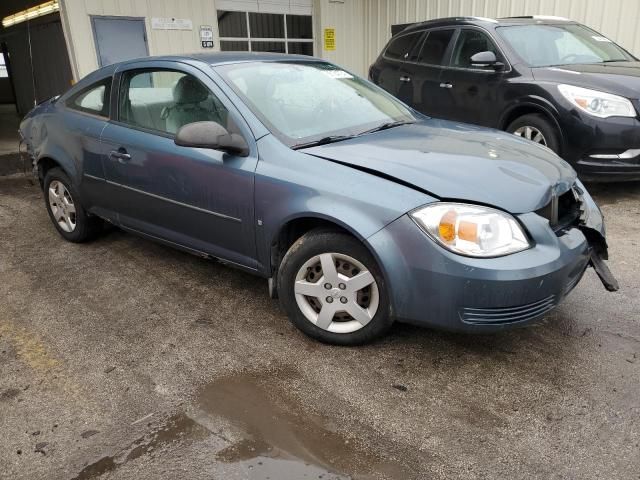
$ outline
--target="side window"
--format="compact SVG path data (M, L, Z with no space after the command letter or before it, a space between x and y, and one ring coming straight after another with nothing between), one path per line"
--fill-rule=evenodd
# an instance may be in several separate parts
M422 49L417 59L418 62L433 65L442 65L444 60L444 56L455 31L454 29L446 29L442 30L437 30L429 32L427 38L423 44Z
M108 119L109 113L110 93L112 78L108 77L82 90L66 101L66 106L71 109L102 116Z
M471 65L471 57L477 53L487 51L492 51L499 59L500 55L494 44L486 34L474 29L463 29L459 36L455 46L451 62L452 66L463 68L478 68Z
M145 70L125 71L121 80L118 121L137 127L164 133L174 134L184 125L200 121L214 121L229 129L228 111L214 94L196 78L183 72L168 70Z
M385 52L387 58L399 60L415 60L415 53L412 57L412 51L415 52L418 42L422 38L423 32L416 32L411 34L403 35L397 38L390 43Z

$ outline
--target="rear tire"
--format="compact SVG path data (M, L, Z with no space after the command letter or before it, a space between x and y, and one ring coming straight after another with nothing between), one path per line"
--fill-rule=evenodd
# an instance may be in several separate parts
M507 127L508 132L528 139L546 146L558 154L560 153L560 146L559 135L555 126L543 114L527 114L518 118Z
M103 230L104 223L100 218L88 215L84 208L79 202L80 197L74 185L63 170L57 167L49 170L46 174L44 181L44 195L46 207L51 220L59 234L66 240L75 243L81 243L92 239Z
M278 273L278 293L281 305L294 325L308 336L325 343L340 345L356 345L368 343L384 334L392 326L387 289L376 261L364 245L348 234L329 230L314 230L305 234L292 245L281 262Z

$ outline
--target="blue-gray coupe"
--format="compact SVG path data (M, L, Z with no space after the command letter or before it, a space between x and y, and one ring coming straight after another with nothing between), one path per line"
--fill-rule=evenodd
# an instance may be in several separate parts
M395 320L458 331L490 332L539 320L576 286L588 266L594 267L608 291L618 287L606 265L607 249L602 214L570 165L545 147L500 131L425 117L371 83L331 63L311 57L275 54L219 53L207 55L142 58L105 67L85 77L64 94L36 106L19 127L43 190L46 207L55 228L67 241L82 242L97 236L107 222L130 232L208 258L215 258L268 279L270 295L277 297L292 322L307 335L325 342L347 345L365 343L385 333Z

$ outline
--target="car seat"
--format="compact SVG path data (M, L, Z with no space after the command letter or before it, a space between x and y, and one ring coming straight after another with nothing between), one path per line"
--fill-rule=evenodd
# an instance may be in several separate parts
M200 121L220 121L215 112L201 104L209 98L210 94L207 88L195 78L188 75L185 75L178 80L173 88L173 94L174 104L166 107L162 110L161 117L166 121L166 131L172 133L176 133L180 127L187 124Z

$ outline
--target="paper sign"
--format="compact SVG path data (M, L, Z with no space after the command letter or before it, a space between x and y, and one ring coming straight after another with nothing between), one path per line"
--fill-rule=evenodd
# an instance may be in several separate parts
M329 51L333 51L336 49L335 38L335 29L333 28L325 28L324 31L324 50Z
M159 18L155 17L151 19L151 23L152 29L173 30L192 30L193 28L192 22L190 19L168 18Z
M213 30L211 26L207 25L200 25L200 39L202 48L213 48L214 44L213 39Z

